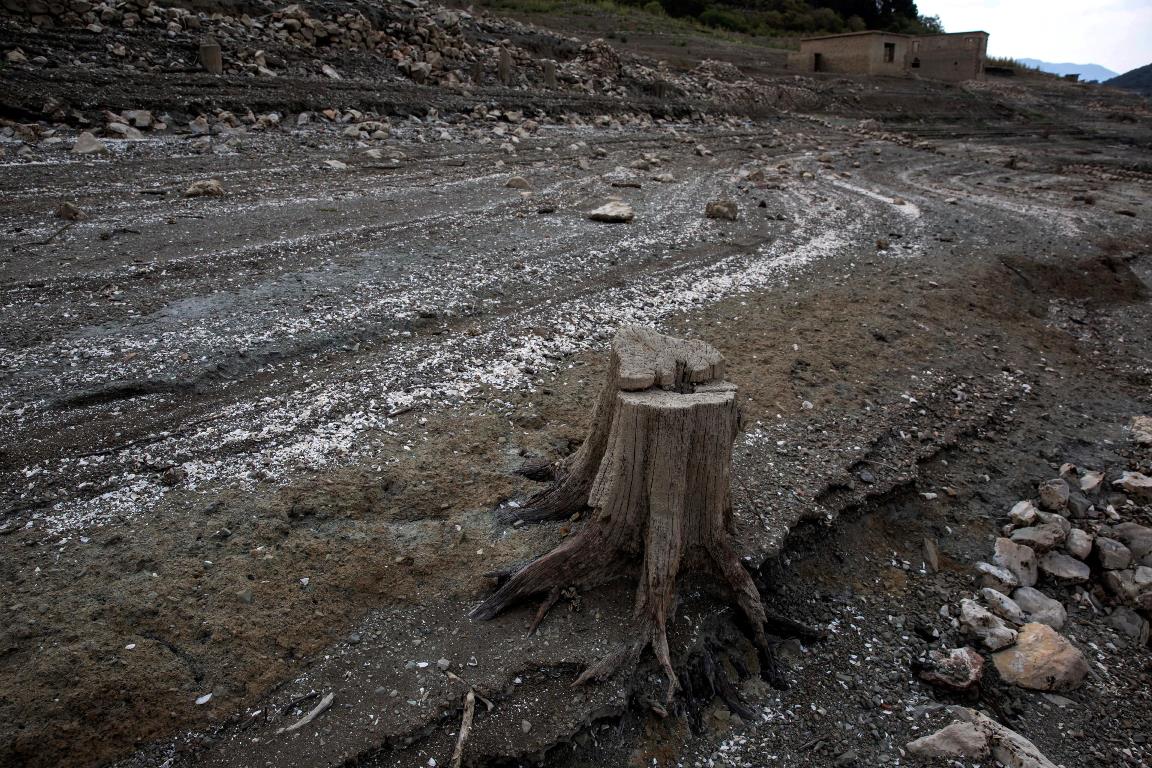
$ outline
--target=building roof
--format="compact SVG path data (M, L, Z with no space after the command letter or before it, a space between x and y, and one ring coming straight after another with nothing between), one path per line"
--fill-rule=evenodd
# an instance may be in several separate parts
M882 31L883 30L866 30L864 31L815 36L801 38L800 42L872 35L878 35L887 37L908 38L916 38L973 35L981 35L990 36L986 31L976 30L961 32L950 32L915 35Z
M909 38L914 36L901 33L888 32L880 30L864 30L866 31L843 33L837 34L816 36L801 38L801 42L817 40L873 35L880 35L890 37Z

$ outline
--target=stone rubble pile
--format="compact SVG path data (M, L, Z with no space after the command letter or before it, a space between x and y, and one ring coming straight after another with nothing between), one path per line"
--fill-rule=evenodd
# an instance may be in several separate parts
M1043 691L1069 691L1081 686L1090 669L1082 652L1060 633L1067 621L1067 610L1061 599L1072 599L1139 647L1148 644L1152 609L1152 525L1152 482L1144 473L1132 471L1110 472L1087 470L1066 463L1057 477L1039 484L1036 498L1020 501L1011 508L988 561L974 565L978 593L962 600L952 613L954 626L975 646L989 653L1001 679L1024 688ZM963 691L979 682L984 659L967 647L918 661L919 677L935 686Z
M160 4L151 0L0 0L17 29L80 28L104 41L104 52L38 50L36 42L5 52L6 61L18 66L111 65L142 71L203 71L197 47L206 41L220 45L224 76L272 77L276 76L380 79L405 78L420 84L455 87L473 84L519 88L544 88L624 98L642 96L749 105L770 111L803 108L850 96L861 87L845 81L834 90L829 84L798 77L771 83L746 77L734 65L707 60L689 72L672 72L664 62L647 62L624 56L604 40L582 41L507 19L452 9L421 0L381 3L278 3L273 0L253 0L240 6L224 0L214 3L173 0ZM533 48L553 50L562 59L552 62L514 41L535 40Z

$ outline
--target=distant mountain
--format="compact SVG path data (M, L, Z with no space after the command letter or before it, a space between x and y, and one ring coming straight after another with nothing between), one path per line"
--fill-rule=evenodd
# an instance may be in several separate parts
M1039 69L1044 72L1060 75L1079 74L1081 81L1098 81L1102 82L1115 77L1119 74L1102 66L1094 64L1053 63L1035 59L1021 58L1018 61L1025 65Z
M1106 81L1107 85L1134 91L1148 95L1152 95L1152 64L1148 64Z

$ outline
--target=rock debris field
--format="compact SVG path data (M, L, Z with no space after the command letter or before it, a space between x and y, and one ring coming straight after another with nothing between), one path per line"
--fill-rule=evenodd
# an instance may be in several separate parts
M16 766L633 766L1146 766L1152 763L1152 319L1152 137L1147 102L1101 88L1051 81L960 84L747 74L720 60L681 70L560 31L414 1L362 8L352 3L161 8L137 3L16 4L0 22L0 442L0 764ZM617 329L631 324L709 343L722 354L742 412L731 477L734 541L762 596L787 688L768 686L740 616L706 578L684 578L666 634L683 693L667 703L664 671L649 653L604 682L571 688L575 676L629 636L634 596L628 579L585 591L566 589L532 635L535 605L520 605L487 622L467 618L508 572L580 531L586 517L532 523L526 500L546 485L529 470L569 457L586 434ZM226 62L219 77L200 72L198 41L211 32Z

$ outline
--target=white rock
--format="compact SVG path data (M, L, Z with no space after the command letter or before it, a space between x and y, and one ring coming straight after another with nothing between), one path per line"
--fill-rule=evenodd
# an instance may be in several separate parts
M1030 500L1027 500L1019 502L1013 506L1009 513L1009 519L1014 525L1023 527L1032 525L1036 519L1036 508Z
M993 614L972 600L967 598L961 601L961 609L959 623L966 633L979 640L983 646L989 650L995 651L1011 645L1016 641L1017 632L1006 625L1003 620Z
M978 575L978 583L980 587L988 587L1009 595L1020 584L1018 579L1009 569L983 562L978 562L975 567Z
M1006 538L1001 537L996 540L993 561L997 566L1007 569L1015 575L1020 586L1034 586L1038 578L1038 565L1035 551L1030 547L1024 544L1018 543Z
M621 201L612 200L593 210L588 213L588 218L594 221L608 222L613 223L624 223L631 222L634 218L634 212L631 206Z
M1087 582L1091 574L1089 566L1061 552L1052 551L1045 554L1040 558L1039 565L1040 572L1053 581L1063 584L1075 584Z

